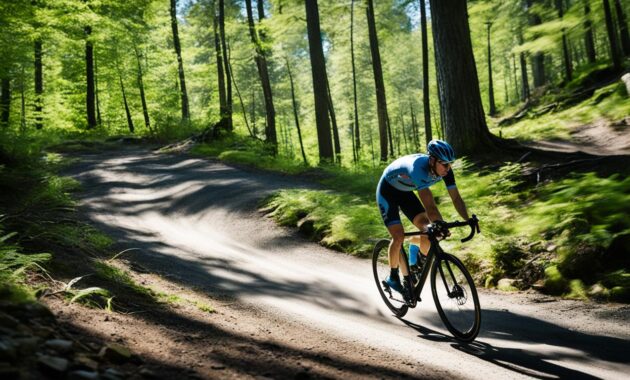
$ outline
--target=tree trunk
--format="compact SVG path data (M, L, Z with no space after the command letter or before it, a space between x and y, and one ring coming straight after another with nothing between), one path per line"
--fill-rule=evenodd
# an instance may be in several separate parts
M293 109L294 118L299 140L301 152L304 164L308 166L308 162L305 153L301 132L299 121L299 112L297 103L295 93L294 83L289 61L288 57L285 57L288 75L290 80L291 94Z
M496 113L496 109L494 95L493 83L492 68L491 47L490 40L490 36L491 22L487 22L487 50L488 66L489 88L489 115L494 116Z
M310 57L311 61L316 120L320 162L329 163L333 161L333 153L331 137L331 130L330 121L328 115L328 98L326 88L326 67L321 40L319 16L317 0L305 0L306 15Z
M520 60L521 76L521 101L528 101L530 96L530 91L528 79L526 60L525 54L522 51L519 55ZM523 44L522 30L519 30L518 33L519 44Z
M20 84L20 94L21 102L20 125L20 132L23 134L26 130L26 110L25 87L25 70L23 64L21 69Z
M354 5L355 1L353 0L351 2L351 17L350 34L351 56L352 70L353 92L354 114L354 122L353 126L354 138L354 147L356 159L354 160L359 160L360 158L361 143L360 132L360 127L358 115L357 96L356 69L355 65L354 44L353 32L354 30Z
M84 29L86 36L86 46L85 50L86 70L87 91L86 95L87 127L89 129L96 127L97 123L95 112L95 96L94 75L93 46L90 37L92 30L90 26L86 26Z
M43 76L42 53L42 43L41 39L37 38L34 42L34 64L35 68L34 72L35 76L34 80L35 84L35 126L38 130L43 128Z
M256 137L249 125L247 117L247 113L245 108L243 99L239 90L237 84L233 75L233 72L231 68L229 48L228 49L226 44L227 59L228 57L227 63L229 68L229 72L231 77L231 81L234 85L235 89L241 105L244 121L247 129L251 137Z
M377 105L377 111L379 128L380 148L380 158L382 162L387 161L388 157L388 148L387 144L388 130L388 119L386 97L380 56L374 13L373 0L366 0L366 8L369 36L373 70L374 76Z
M431 110L430 106L429 81L429 65L428 42L427 24L426 15L426 5L425 0L420 0L421 27L422 49L423 71L423 109L425 125L425 138L427 145L432 139Z
M122 78L122 75L119 71L119 81L120 83L124 106L128 125L129 130L132 135L135 131L134 127L133 122L128 104L126 96L126 93Z
M265 133L267 142L271 144L274 156L277 152L277 141L275 121L275 112L266 58L262 46L261 42L258 37L254 23L251 4L251 0L245 0L250 35L251 39L255 46L256 50L256 62L264 97L266 114L266 124ZM262 0L257 1L262 2Z
M10 79L5 77L6 78L2 78L1 85L0 110L0 124L3 128L7 128L9 125L10 110L11 94L11 83Z
M480 93L469 28L466 2L459 0L430 0L435 51L435 60L441 109L441 123L444 129L446 138L453 146L458 155L474 154L494 148L493 137L490 133L486 124Z
M95 95L96 115L97 121L97 125L102 125L102 121L100 109L99 93L98 80L98 71L97 60L98 59L94 58L94 81Z
M173 37L173 42L177 58L181 100L182 114L182 120L190 121L189 103L187 94L183 62L181 54L181 49L178 31L177 15L176 14L177 0L170 0L170 14Z
M630 36L628 31L628 27L625 15L620 0L614 0L615 7L617 16L617 21L619 26L619 30L622 50L624 56L630 56Z
M222 129L227 129L227 102L225 80L225 75L223 66L224 62L222 55L222 50L219 32L217 16L214 7L213 9L213 28L215 51L217 69L217 73L219 96L220 122L219 123Z
M141 63L141 57L139 52L136 46L134 44L134 49L137 60L137 81L140 94L143 113L144 120L146 128L148 129L150 133L153 133L150 123L150 120L146 100L144 87L143 80L143 75Z
M596 62L596 54L594 41L592 21L590 16L591 8L590 10L589 0L584 0L584 14L585 18L584 25L584 40L587 58L588 62L592 64Z
M545 57L543 53L535 53L531 61L532 66L533 82L534 87L539 87L545 85L546 81L545 70L545 64L544 66ZM530 9L535 1L536 0L527 0L526 4L527 8L528 20L528 25L533 26L541 25L542 21L541 17L537 14L530 11Z
M603 0L603 6L605 14L605 18L608 35L610 46L611 58L615 69L620 69L622 64L621 59L621 54L618 47L617 42L616 30L614 26L610 5L608 0Z
M565 29L563 27L562 32L563 58L564 60L565 81L568 82L572 80L572 72L573 70L571 57L570 55L568 43ZM558 11L559 18L562 20L564 16L564 9L563 0L556 0L556 7Z
M336 163L339 165L341 164L341 158L340 143L338 129L334 107L332 99L332 95L330 89L328 78L326 78L326 87L328 99L328 103L329 113L332 125L333 139L335 158Z
M224 0L219 0L219 28L224 66L226 74L226 127L228 131L233 131L233 104L231 67L228 61L227 44L225 30L225 11Z

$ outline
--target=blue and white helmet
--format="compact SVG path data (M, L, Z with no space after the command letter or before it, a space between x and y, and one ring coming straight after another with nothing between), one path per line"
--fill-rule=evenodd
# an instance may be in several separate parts
M427 150L430 155L435 157L439 160L446 163L451 163L455 161L455 154L453 149L450 144L442 140L431 140L427 146Z

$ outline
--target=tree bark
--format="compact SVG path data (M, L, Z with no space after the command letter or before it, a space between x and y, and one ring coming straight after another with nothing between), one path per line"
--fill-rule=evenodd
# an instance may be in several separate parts
M0 113L0 124L3 128L7 128L9 125L10 112L11 94L11 82L9 78L5 77L1 79Z
M429 81L429 65L428 42L427 24L426 15L426 5L425 0L420 0L421 29L422 49L423 71L423 109L425 126L425 138L427 145L432 139L431 110L430 106Z
M355 65L354 42L353 31L354 33L354 5L355 1L353 0L351 2L351 17L350 34L351 56L352 71L353 91L354 115L353 133L354 137L354 141L355 161L358 161L360 158L361 142L360 133L360 127L358 115L357 96L356 69Z
M544 63L545 57L543 53L535 53L531 59L533 79L533 83L534 87L538 87L542 86L546 84L545 65ZM536 0L527 0L526 5L527 9L528 23L531 26L536 26L542 24L542 20L539 15L530 11L530 9Z
M299 112L297 103L295 93L294 83L289 61L288 57L285 57L287 69L288 74L290 82L292 103L293 109L294 119L298 135L299 142L302 156L304 164L308 166L308 162L305 153L302 137L299 120Z
M266 58L262 46L261 42L258 37L254 23L251 2L251 0L245 0L250 35L252 42L255 46L256 52L256 58L255 58L263 92L266 114L266 124L265 133L267 142L271 144L272 149L274 156L277 152L277 140L275 120L275 111L271 87ZM262 0L257 1L262 2Z
M227 44L225 30L225 11L224 0L219 0L219 31L220 35L223 59L224 59L224 66L226 74L226 113L227 111L226 120L226 128L229 132L233 130L233 104L231 67L228 61Z
M585 18L584 25L584 40L587 58L588 62L592 64L596 62L596 54L594 41L592 21L590 15L591 11L589 3L589 0L584 0L584 14Z
M40 38L37 38L34 42L34 72L35 76L34 80L35 84L35 126L38 130L43 128L43 77L42 54L42 42Z
M140 93L142 107L144 120L146 128L151 133L153 133L150 123L150 121L146 99L143 80L143 73L141 63L141 57L136 45L134 45L134 49L137 61L137 80L138 86Z
M489 115L496 115L496 108L494 96L493 81L491 50L490 37L491 22L487 22L487 50L488 66L489 88Z
M613 23L612 13L610 7L609 0L603 0L603 5L605 16L606 25L607 29L610 46L611 59L613 63L614 69L620 69L622 64L621 61L621 54L618 47L617 43L617 39L616 30Z
M568 82L572 80L572 74L573 70L571 57L568 44L566 32L563 27L562 32L563 57L565 76L565 81ZM563 0L556 0L556 7L558 11L559 18L562 20L564 16L564 9Z
M90 37L92 30L90 26L86 26L84 30L86 37L85 57L86 65L86 79L87 83L86 98L87 124L87 129L93 129L97 124L95 112L95 96L94 75L93 46Z
M218 17L213 6L213 29L215 49L215 53L217 68L217 77L219 94L220 124L222 129L227 129L227 102L224 67L223 68L224 61L222 55L223 54L220 40L218 24Z
M329 84L328 78L326 76L326 87L328 99L328 105L330 118L331 120L333 136L333 141L335 157L335 161L339 166L341 163L341 152L337 121L336 122L336 117Z
M100 109L99 93L98 80L98 69L97 62L98 62L96 58L94 58L94 82L95 94L96 116L97 124L98 126L102 125L102 121Z
M380 158L384 163L388 158L388 148L387 144L388 132L388 118L386 98L380 55L378 44L378 40L375 22L373 0L366 0L366 9L370 46L375 85L379 131L380 147Z
M480 152L494 149L493 137L488 130L482 105L478 78L473 53L469 27L466 2L459 0L430 0L435 51L435 60L441 109L441 123L445 132L445 138L451 143L458 155L476 154Z
M309 46L309 50L311 62L314 100L320 162L329 163L333 161L333 155L330 120L328 116L328 98L326 88L326 67L321 40L319 16L317 0L305 0L305 5Z
M177 15L176 14L177 0L170 0L170 14L173 37L173 43L177 58L180 90L182 114L182 120L190 120L189 104L188 100L184 70L182 57L181 54L181 48L178 31Z
M615 8L617 16L617 22L619 26L619 30L622 50L624 56L630 56L630 35L628 31L628 26L625 14L622 7L620 0L614 0Z

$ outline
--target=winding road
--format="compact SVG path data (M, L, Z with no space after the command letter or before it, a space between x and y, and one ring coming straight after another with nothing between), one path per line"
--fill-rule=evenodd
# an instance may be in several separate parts
M181 155L156 154L145 148L134 147L120 151L80 155L80 161L69 169L71 175L82 182L84 190L79 196L82 211L97 225L116 238L120 245L141 248L133 257L146 268L163 274L185 286L202 290L212 296L225 297L307 325L351 343L355 342L400 356L402 363L411 361L421 364L414 376L481 379L555 378L572 379L587 378L626 379L630 371L630 308L622 305L607 305L557 299L532 293L507 294L480 289L480 299L483 310L481 331L475 343L463 345L452 339L442 324L432 302L430 290L425 288L423 303L400 320L395 318L382 303L374 285L369 261L334 252L302 238L289 229L279 227L256 211L262 197L282 188L298 188L315 186L298 178L236 168L217 162Z

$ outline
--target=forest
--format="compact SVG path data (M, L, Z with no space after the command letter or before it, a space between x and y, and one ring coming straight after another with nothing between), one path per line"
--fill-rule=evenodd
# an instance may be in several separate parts
M182 152L317 180L325 190L283 190L264 200L259 208L281 224L293 226L325 246L364 257L370 250L369 238L385 234L372 195L385 164L402 155L425 151L426 143L434 138L449 140L460 158L454 168L463 196L482 221L483 237L465 247L453 242L481 285L510 291L531 288L576 299L630 300L630 180L628 174L630 107L628 0L478 0L474 1L348 0L137 0L17 0L0 2L1 95L0 104L1 249L2 277L11 278L19 294L35 294L21 268L40 268L66 246L78 251L104 251L112 241L75 220L72 196L82 186L59 173L78 151L115 149L119 144L148 144L174 154ZM439 188L434 191L448 218L457 217Z

